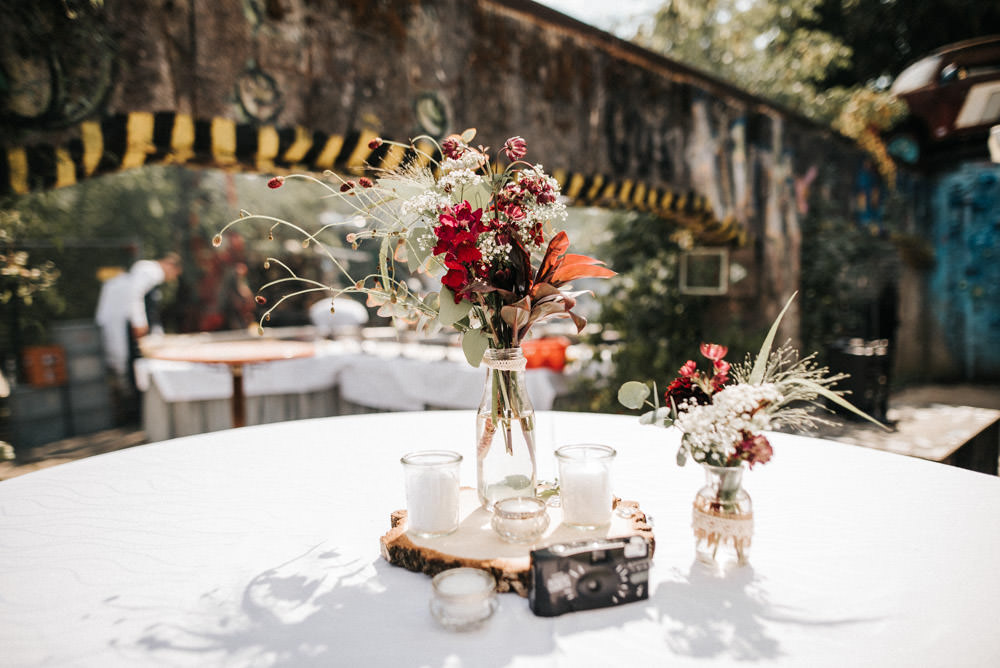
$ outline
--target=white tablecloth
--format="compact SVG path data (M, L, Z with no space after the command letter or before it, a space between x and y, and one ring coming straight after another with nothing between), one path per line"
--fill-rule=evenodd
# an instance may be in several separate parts
M774 434L775 460L744 476L755 505L756 527L750 567L718 579L694 561L690 524L691 500L703 481L699 468L674 465L677 435L624 417L561 413L539 414L541 474L554 474L553 445L584 441L609 443L618 449L613 490L623 498L636 499L654 519L657 542L649 601L551 618L534 618L525 599L503 593L498 614L480 631L455 635L436 626L427 610L431 579L387 564L379 555L378 538L388 529L390 512L405 505L399 457L410 449L451 447L465 453L462 482L474 485L473 413L461 411L381 414L283 423L194 436L102 455L0 482L0 666L556 666L996 666L1000 655L997 627L1000 479L925 461L824 441Z

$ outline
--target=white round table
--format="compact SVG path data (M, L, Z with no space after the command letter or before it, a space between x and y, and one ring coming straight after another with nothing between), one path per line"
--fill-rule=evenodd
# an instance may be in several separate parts
M379 556L379 538L389 527L389 512L405 506L399 456L413 449L450 448L464 453L463 484L474 484L473 413L463 411L365 415L281 423L181 438L102 455L0 482L0 666L665 666L1000 666L997 602L1000 597L1000 479L947 466L826 441L774 434L775 458L743 478L755 505L756 528L750 566L718 578L694 561L690 503L704 479L698 466L676 467L677 433L639 425L634 417L565 413L539 413L541 476L554 476L554 445L601 441L619 450L614 467L615 493L638 502L654 518L657 543L648 601L550 618L533 617L525 598L503 593L498 614L479 630L461 634L440 629L427 611L431 578L389 565Z

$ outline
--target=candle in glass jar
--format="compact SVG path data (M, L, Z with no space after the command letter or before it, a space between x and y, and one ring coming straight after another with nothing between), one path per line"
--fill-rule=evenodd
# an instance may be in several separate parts
M468 630L478 626L492 615L497 607L495 587L495 580L491 574L481 569L469 568L454 568L440 573L433 578L432 583L433 594L430 603L430 608L435 619L444 626L452 630Z
M493 528L504 541L515 543L532 543L541 538L549 524L546 502L536 497L509 497L497 501L493 509L493 516L490 522Z
M612 498L610 467L616 453L614 449L607 446L585 444L565 446L556 451L559 468L559 493L563 516L563 523L570 526L585 529L593 529L606 526L610 523Z
M422 537L435 537L455 532L459 523L459 467L462 457L457 453L449 451L423 451L408 454L401 459L404 466L407 513L407 532Z

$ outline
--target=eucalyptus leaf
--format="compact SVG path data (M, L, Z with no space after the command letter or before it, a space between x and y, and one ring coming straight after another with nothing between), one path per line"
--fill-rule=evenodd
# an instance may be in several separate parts
M381 190L390 192L401 201L405 201L426 191L431 186L414 180L399 178L383 177L378 179L378 185Z
M642 407L649 396L651 392L649 387L644 383L636 381L628 381L621 386L617 396L620 403L627 408L632 409L638 409Z
M773 323L767 335L755 360L748 382L754 385L760 384L763 380L772 344L783 316L790 306L797 294L795 291L788 301Z
M425 316L421 316L417 324L417 331L423 335L429 337L433 337L441 331L442 326L438 319Z
M468 186L463 188L462 193L464 199L468 201L473 211L480 209L485 211L489 204L492 193L491 188L485 182L475 186Z
M460 135L461 141L467 144L473 140L476 135L476 128L468 128Z
M462 346L466 359L471 366L478 368L489 345L489 337L479 330L469 330L462 335Z
M682 444L677 451L676 462L678 466L685 466L687 459L687 453L685 448Z
M639 421L640 425L652 425L656 423L656 411L648 411L640 416Z
M454 300L454 292L445 286L442 286L439 299L439 311L438 318L442 325L447 326L451 326L467 316L473 305L466 300L461 300L457 305Z
M640 416L640 424L661 425L664 427L669 427L673 425L673 420L671 417L671 409L667 407L659 407Z
M840 395L817 383L808 379L794 378L790 378L787 382L800 385L848 410L857 415L877 425L887 431L891 431L891 429L874 418L868 415L856 407Z

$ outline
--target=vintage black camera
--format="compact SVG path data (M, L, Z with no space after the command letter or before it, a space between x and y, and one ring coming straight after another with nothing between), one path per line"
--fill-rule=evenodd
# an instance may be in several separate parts
M636 536L616 539L594 539L548 546L531 552L532 585L529 594L529 605L534 614L540 616L557 616L567 612L619 605L648 598L648 578L651 559L651 551L648 539Z

